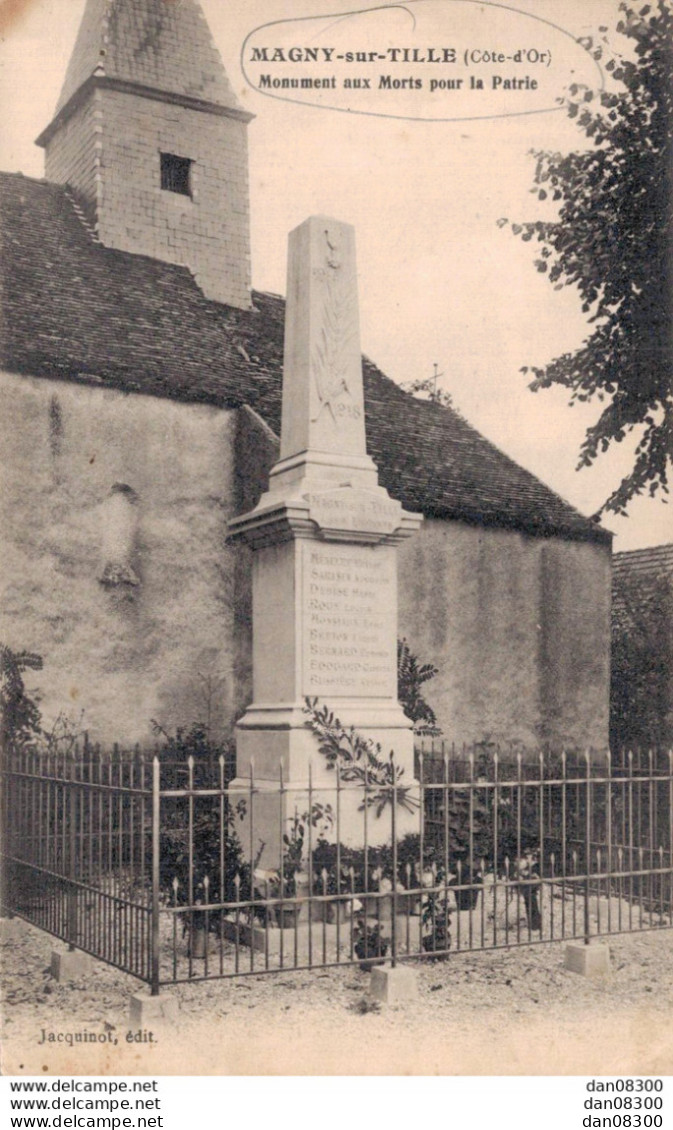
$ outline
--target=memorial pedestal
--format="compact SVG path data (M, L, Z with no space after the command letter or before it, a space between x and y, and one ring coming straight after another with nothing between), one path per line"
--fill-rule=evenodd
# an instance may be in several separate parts
M390 805L378 819L369 811L365 830L362 787L345 781L337 792L336 773L320 753L317 738L308 726L307 699L329 707L346 731L353 727L361 737L381 747L381 757L387 761L393 751L396 766L402 770L401 789L413 786L413 727L397 702L397 583L395 542L406 532L402 524L415 528L417 521L381 493L344 489L325 493L324 506L337 495L342 522L348 509L359 516L359 530L324 531L315 518L314 494L276 511L273 524L264 508L231 525L233 536L244 536L253 547L261 534L253 559L253 701L236 728L238 778L232 784L244 800L254 782L253 816L246 812L239 834L247 852L264 867L278 862L284 825L296 814L301 817L318 804L339 811L339 839L352 847L391 841ZM386 523L393 528L364 531L363 505L375 501L398 508ZM417 829L418 816L397 805L397 835ZM255 825L250 839L250 819Z

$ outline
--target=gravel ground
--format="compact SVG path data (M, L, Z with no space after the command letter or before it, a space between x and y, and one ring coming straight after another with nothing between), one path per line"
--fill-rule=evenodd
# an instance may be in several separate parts
M130 994L145 990L137 981L97 962L75 982L57 985L49 975L50 953L61 945L42 932L16 919L2 922L1 950L4 990L2 1041L4 1074L410 1074L506 1075L511 1074L673 1074L673 934L669 929L611 938L611 976L595 983L563 969L563 947L560 943L453 956L446 962L418 964L420 999L403 1006L373 1006L368 994L369 976L352 968L190 983L166 991L179 1002L178 1021L152 1029L152 1042L127 1041L127 1036L148 1035L129 1028L128 1009ZM50 1042L44 1035L94 1034L98 1042Z

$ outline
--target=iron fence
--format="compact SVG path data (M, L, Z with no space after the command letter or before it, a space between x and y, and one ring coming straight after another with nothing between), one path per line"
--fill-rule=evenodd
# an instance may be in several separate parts
M366 967L377 961L444 960L464 951L594 937L671 926L673 915L673 756L628 756L616 762L589 757L508 757L477 751L461 757L437 744L417 751L416 781L407 783L392 773L389 784L344 781L339 771L311 773L302 784L236 779L230 759L176 761L88 749L64 758L22 754L3 765L3 903L10 911L69 943L159 988L184 981L356 964Z
M28 754L12 758L3 768L3 846L4 866L3 901L13 912L70 944L145 980L150 978L152 914L152 793L146 763L135 758L79 756L40 756Z

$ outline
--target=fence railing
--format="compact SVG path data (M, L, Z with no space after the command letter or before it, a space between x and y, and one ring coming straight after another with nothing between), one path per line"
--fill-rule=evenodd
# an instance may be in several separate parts
M69 758L22 754L3 764L3 904L7 909L69 943L159 988L183 981L382 961L439 960L464 951L596 936L671 926L673 914L673 757L627 757L618 763L590 757L525 758L478 754L456 758L451 750L437 745L417 751L416 779L352 783L321 765L299 785L235 779L229 760L177 762L139 754L108 757L90 747Z

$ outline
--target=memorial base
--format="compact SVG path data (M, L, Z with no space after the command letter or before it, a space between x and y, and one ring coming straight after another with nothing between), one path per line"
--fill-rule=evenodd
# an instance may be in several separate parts
M252 948L256 953L266 954L270 957L278 958L282 955L285 961L291 965L295 948L299 959L307 960L309 951L309 934L312 928L302 916L307 911L303 907L295 924L282 928L275 926L267 928L260 924L252 925L225 920L222 929L222 936L236 947ZM332 947L335 941L336 929L331 926L327 940ZM313 930L313 944L319 944L323 938Z
M393 832L392 791L389 786L378 787L372 772L366 790L363 780L344 780L346 762L342 762L343 774L338 786L336 771L319 749L318 739L306 725L306 714L299 705L283 712L285 726L264 725L271 711L252 706L238 727L236 739L239 774L229 787L237 814L235 829L247 858L258 868L279 868L285 835L292 836L295 817L304 825L304 856L308 848L309 834L305 826L311 815L311 842L315 845L319 837L351 847L376 846L391 842ZM357 725L358 735L381 746L380 758L387 766L392 750L395 764L403 771L398 783L394 825L397 840L419 828L420 789L413 775L413 732L399 707L379 709L342 702L332 708L346 730L354 724L354 717L365 720ZM379 799L390 798L380 809Z

